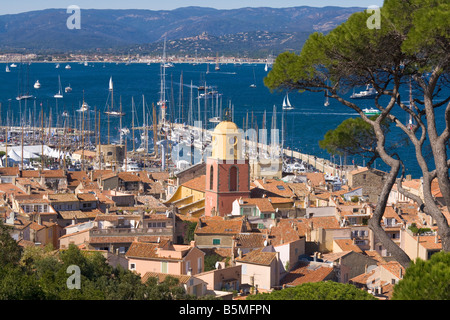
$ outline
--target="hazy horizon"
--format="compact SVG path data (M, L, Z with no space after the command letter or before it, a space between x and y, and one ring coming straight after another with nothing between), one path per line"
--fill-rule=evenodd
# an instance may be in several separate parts
M107 1L103 0L97 1L93 6L92 1L84 0L72 1L48 0L37 2L29 0L25 0L18 2L13 2L0 6L0 15L13 14L50 9L64 9L72 5L76 5L85 10L92 9L134 9L158 11L165 10L173 10L190 6L229 10L250 7L257 8L261 7L282 8L305 6L316 7L336 6L339 7L368 7L372 5L382 6L384 0L340 1L335 0L319 1L281 0L280 1L268 0L259 0L255 6L255 1L231 0L225 2L216 0L191 0L187 2L182 0L167 0L163 2L146 1L138 0L130 0L125 2L117 0Z

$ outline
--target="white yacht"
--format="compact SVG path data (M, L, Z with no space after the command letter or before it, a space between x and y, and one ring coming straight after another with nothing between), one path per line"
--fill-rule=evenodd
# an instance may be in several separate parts
M366 99L373 98L377 95L377 91L372 87L369 85L367 85L366 90L361 91L358 93L354 93L349 97L352 99Z

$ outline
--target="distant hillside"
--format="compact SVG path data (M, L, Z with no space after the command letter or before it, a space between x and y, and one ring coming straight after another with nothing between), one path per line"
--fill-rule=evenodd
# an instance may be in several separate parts
M226 10L198 7L188 7L167 11L137 10L81 10L81 30L67 30L66 22L70 15L63 9L52 9L0 16L0 50L5 51L16 51L20 50L46 53L59 52L111 51L135 50L141 45L141 50L154 51L156 47L155 43L160 42L165 37L169 40L177 40L171 44L187 53L198 48L199 55L206 51L221 51L225 49L250 52L262 50L270 46L279 51L299 48L309 34L315 31L328 32L343 22L354 12L364 10L364 8L356 8L328 7L318 8L302 6L290 8L247 8ZM207 35L208 39L197 39L195 44L188 42L202 35ZM168 46L168 50L178 50L173 47Z

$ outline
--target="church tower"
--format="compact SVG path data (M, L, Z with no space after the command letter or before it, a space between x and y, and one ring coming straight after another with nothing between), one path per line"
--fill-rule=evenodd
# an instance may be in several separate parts
M231 213L233 201L241 197L246 198L250 197L250 172L248 159L244 158L243 151L242 133L234 123L230 121L222 121L217 125L212 134L212 155L206 161L205 207L205 216L224 216Z

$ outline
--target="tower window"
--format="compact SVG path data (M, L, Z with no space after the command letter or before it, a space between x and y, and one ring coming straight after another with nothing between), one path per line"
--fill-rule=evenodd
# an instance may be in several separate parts
M214 177L214 168L211 164L210 169L209 185L209 189L212 190L213 190L214 183L213 185Z
M230 191L238 191L238 168L234 166L230 168L229 176L230 180Z

